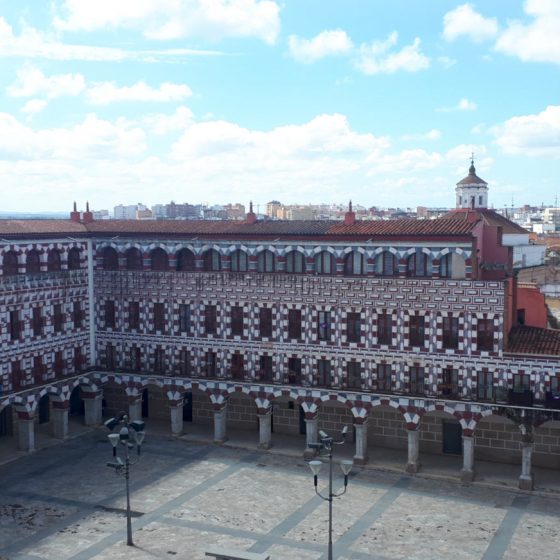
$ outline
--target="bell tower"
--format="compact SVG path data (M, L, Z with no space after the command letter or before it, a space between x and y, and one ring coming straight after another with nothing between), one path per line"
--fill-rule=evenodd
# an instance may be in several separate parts
M474 164L474 155L471 155L471 163L468 175L456 184L456 208L461 209L467 209L488 208L488 184L476 175L476 170Z

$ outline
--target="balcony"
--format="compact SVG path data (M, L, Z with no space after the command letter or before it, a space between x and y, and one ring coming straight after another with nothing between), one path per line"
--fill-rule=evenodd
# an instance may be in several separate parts
M512 405L529 407L533 406L534 399L534 395L532 391L528 389L517 389L516 388L508 390L508 403Z

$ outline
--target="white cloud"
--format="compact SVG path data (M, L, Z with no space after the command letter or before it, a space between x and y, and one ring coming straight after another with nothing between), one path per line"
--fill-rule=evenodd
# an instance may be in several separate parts
M294 35L289 36L288 42L290 53L296 61L306 64L310 64L328 56L333 56L349 54L354 47L353 43L349 36L341 29L323 31L313 38L309 39L300 38Z
M405 141L434 140L441 138L441 131L436 129L432 129L425 133L413 134L404 135L400 138Z
M448 12L444 16L443 24L444 26L443 35L446 40L451 42L464 35L477 43L485 40L494 38L498 32L498 24L496 18L487 18L476 12L472 4L465 3Z
M446 69L450 68L456 64L457 60L447 56L441 56L437 58L438 63L444 68Z
M142 120L145 126L158 136L165 135L177 131L181 131L185 129L194 122L194 116L192 111L188 108L184 106L179 106L172 115L162 114L150 114L145 116Z
M398 33L395 31L389 35L385 41L375 41L370 44L363 43L357 51L357 55L354 63L357 69L367 75L383 73L389 74L401 70L413 72L428 68L431 60L420 51L420 39L416 38L412 44L405 46L399 51L392 50L396 45L398 41Z
M48 101L41 99L33 99L28 101L27 101L21 109L21 113L22 112L30 116L39 113L45 109L48 104Z
M280 28L279 5L271 0L122 0L116 2L112 0L66 0L60 12L53 21L56 28L66 31L91 31L110 28L124 28L140 30L147 38L162 40L171 40L189 37L194 37L217 40L227 37L256 37L270 44L275 42Z
M517 21L509 22L507 27L496 41L495 49L502 53L515 56L524 61L560 63L560 2L556 0L526 0L524 7L525 12L534 19L528 23Z
M441 112L467 111L473 111L477 109L478 105L474 102L466 98L462 98L455 106L447 107L441 107L436 109L436 111Z
M140 81L130 86L118 86L111 82L105 82L95 83L89 87L86 93L86 97L88 102L95 105L107 105L111 103L124 101L145 102L158 102L181 101L193 94L189 87L183 84L163 83L157 88L153 88L144 82Z
M17 79L15 83L7 87L6 91L9 96L16 97L32 97L37 95L41 95L47 99L51 99L63 96L75 96L81 94L84 90L86 86L84 77L80 74L63 74L59 75L45 76L42 71L31 64L27 63L17 71Z
M540 156L560 158L560 105L555 106L548 106L542 113L512 117L502 124L491 129L496 138L496 143L500 146L504 153L511 154L522 154L528 156Z
M182 58L188 56L212 56L222 54L217 51L186 49L149 50L135 51L113 48L87 45L63 43L55 34L42 32L24 23L22 25L21 33L18 35L3 17L0 17L0 57L17 57L33 59L101 61L119 62L126 60L136 60L146 62L156 62L162 59Z

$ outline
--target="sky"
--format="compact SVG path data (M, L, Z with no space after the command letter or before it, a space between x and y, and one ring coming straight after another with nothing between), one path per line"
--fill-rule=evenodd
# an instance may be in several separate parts
M453 207L455 184L466 175L473 152L478 175L489 183L491 206L553 205L560 191L560 0L487 0L470 3L444 0L131 0L0 0L0 211L44 212L69 210L75 199L79 208L112 209L117 204L185 202L215 204L253 201L259 208L274 198L285 204L352 203L370 207Z

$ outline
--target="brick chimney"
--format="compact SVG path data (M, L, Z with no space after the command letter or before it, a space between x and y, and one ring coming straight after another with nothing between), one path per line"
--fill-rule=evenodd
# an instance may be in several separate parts
M93 214L90 210L89 207L89 202L86 202L86 210L83 214L83 215L82 219L83 223L90 223L94 221Z
M356 216L352 209L352 203L350 200L348 210L345 214L344 221L344 225L351 225L355 224L356 220Z
M245 223L249 224L253 224L257 222L257 217L253 210L253 204L251 200L249 208L249 212L246 214L246 218Z
M74 222L80 222L80 217L81 219L80 212L77 211L77 206L75 201L74 200L73 206L73 210L70 214L70 220Z

